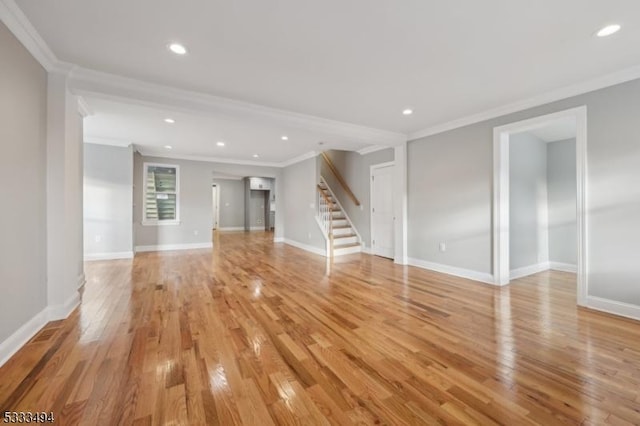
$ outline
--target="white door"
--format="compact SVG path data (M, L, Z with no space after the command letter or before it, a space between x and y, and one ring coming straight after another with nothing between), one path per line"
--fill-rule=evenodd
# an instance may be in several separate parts
M218 189L216 185L212 185L212 200L213 204L212 205L213 225L213 229L217 229L218 227L219 216L218 203Z
M389 258L394 258L394 217L393 194L393 165L388 165L383 167L373 167L371 170L371 226L372 248L373 254Z

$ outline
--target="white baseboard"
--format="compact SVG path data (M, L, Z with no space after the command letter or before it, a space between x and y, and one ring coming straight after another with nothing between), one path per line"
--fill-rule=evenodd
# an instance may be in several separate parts
M179 250L202 249L209 249L213 247L213 242L206 242L204 243L198 243L176 244L154 245L136 246L136 252L143 252L166 251Z
M372 249L371 247L367 247L366 244L363 243L362 246L362 253L371 255L373 254Z
M33 337L49 321L47 315L47 308L45 308L22 326L0 344L0 366L4 365L9 359Z
M84 261L108 260L125 259L133 259L134 255L133 251L128 251L126 252L119 252L97 253L84 253Z
M544 271L549 270L550 266L549 262L543 262L541 263L527 266L515 269L510 271L510 280L514 280L538 273Z
M292 240L284 238L284 242L287 244L306 251L326 257L327 257L326 250L315 247L308 245Z
M551 270L560 271L564 272L577 273L577 266L578 265L565 263L549 261L550 268Z
M640 321L640 306L593 296L587 296L587 301L586 306L592 309L606 312Z
M485 283L495 285L495 281L493 275L476 271L440 264L430 262L414 258L408 258L408 264L412 266L447 274L468 279Z
M67 318L80 303L80 298L79 294L76 290L73 295L64 303L59 305L51 305L47 307L47 315L48 321L53 321Z
M77 288L80 289L86 284L86 277L84 273L83 273L79 275L77 281Z
M216 229L219 231L243 231L245 230L244 226L239 226L241 227L223 227Z
M23 325L0 344L0 367L3 365L34 336L49 322L67 318L80 303L79 293L74 292L74 294L68 301L61 305L46 307Z
M274 237L273 241L274 243L278 243L285 242L285 241L284 237Z

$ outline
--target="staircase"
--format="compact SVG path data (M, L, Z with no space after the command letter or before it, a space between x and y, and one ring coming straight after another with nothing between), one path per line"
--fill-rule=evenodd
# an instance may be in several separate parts
M338 256L361 252L361 239L339 202L323 178L321 177L318 186L317 219L327 239L327 249L330 257Z

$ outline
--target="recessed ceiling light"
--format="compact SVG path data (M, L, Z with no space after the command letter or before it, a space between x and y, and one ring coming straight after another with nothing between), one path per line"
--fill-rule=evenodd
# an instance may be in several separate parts
M188 52L185 46L181 44L177 43L172 43L168 45L169 50L176 54L180 55L184 55Z
M621 26L617 24L611 24L613 25L608 25L600 29L596 34L599 37L605 37L613 34L617 32L621 29Z
M285 141L289 139L288 136L284 135L280 138Z
M171 150L172 148L172 146L170 145L165 145L164 148L168 150Z
M220 147L224 147L225 146L225 142L221 141L219 141L215 144Z
M411 115L413 114L413 110L409 108L407 108L402 111L402 114L406 116Z
M175 120L171 118L165 118L164 120L166 123L173 124L175 123Z
M257 154L253 154L253 158L257 158L260 156Z

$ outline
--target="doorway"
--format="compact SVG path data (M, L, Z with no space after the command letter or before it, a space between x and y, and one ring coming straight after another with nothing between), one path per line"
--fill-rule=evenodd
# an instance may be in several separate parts
M214 230L218 229L219 225L219 190L218 186L214 184L212 187L212 206L213 228Z
M586 107L576 108L494 128L494 157L493 254L494 262L493 269L495 285L505 285L509 284L512 272L510 255L511 251L512 232L518 224L510 224L511 195L510 186L510 143L514 135L540 130L553 123L564 120L571 120L575 130L575 174L576 200L575 204L576 234L575 248L576 256L577 286L577 301L579 305L585 305L587 290L586 215L585 202L586 168Z
M393 259L395 254L394 245L394 214L393 191L394 162L389 162L370 166L371 184L370 192L371 214L371 222L370 226L372 254Z

